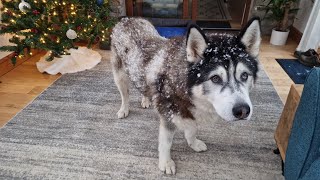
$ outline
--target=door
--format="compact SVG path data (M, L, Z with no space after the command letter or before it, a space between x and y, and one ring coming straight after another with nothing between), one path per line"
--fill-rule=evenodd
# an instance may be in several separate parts
M249 13L250 7L252 0L126 0L127 16L138 16L150 18L175 19L187 19L196 22L199 26L204 28L214 26L212 27L225 28L240 29L247 22Z
M188 0L128 0L126 1L127 9L127 15L130 16L138 16L152 18L167 18L182 19L186 19L190 18L188 15L188 9L189 5Z

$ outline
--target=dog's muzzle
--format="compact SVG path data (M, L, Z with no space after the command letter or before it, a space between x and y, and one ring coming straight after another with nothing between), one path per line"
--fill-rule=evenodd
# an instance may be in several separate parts
M233 107L232 111L234 116L235 117L239 120L242 120L246 118L250 115L250 108L248 104L246 104L240 103L242 104L237 104Z

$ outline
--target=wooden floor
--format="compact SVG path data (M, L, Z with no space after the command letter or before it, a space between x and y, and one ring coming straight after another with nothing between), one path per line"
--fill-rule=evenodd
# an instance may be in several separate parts
M8 73L0 77L0 127L4 126L7 122L27 105L44 90L60 77L60 75L55 75L41 74L36 68L35 64L45 53L39 53L29 60L23 63ZM288 93L291 85L293 82L282 69L275 60L275 58L293 58L292 54L297 46L297 44L291 40L289 40L286 46L274 46L269 44L269 38L264 36L261 50L260 59L261 63L271 80L282 101L285 102Z
M56 80L61 76L59 75L54 76L46 74L43 74L38 71L35 64L45 53L39 53L30 59L26 61L8 73L0 77L0 127L4 126L7 122L19 112L27 105L36 97Z
M294 83L281 67L277 62L275 59L277 58L281 59L296 59L293 55L294 52L298 45L297 43L290 39L288 39L287 45L283 46L275 46L270 44L269 41L270 37L264 37L262 43L262 45L260 49L260 61L263 68L271 80L273 85L281 99L284 104L285 102L290 89L290 86Z

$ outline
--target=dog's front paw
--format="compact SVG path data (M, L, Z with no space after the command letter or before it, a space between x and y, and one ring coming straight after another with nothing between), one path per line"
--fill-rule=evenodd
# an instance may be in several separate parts
M159 162L159 169L166 174L175 174L176 172L175 162L171 159L167 161L165 161Z
M193 144L188 145L195 151L198 152L206 151L207 150L207 146L206 145L203 141L196 139Z
M129 109L127 108L121 108L117 113L117 115L119 119L127 117L129 113Z
M142 108L149 108L151 106L151 102L150 102L149 98L145 97L142 97L142 99L141 104Z

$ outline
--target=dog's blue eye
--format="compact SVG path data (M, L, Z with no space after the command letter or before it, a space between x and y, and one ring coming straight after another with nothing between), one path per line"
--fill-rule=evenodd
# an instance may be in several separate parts
M221 77L217 75L215 75L210 78L213 83L221 83L222 81Z
M247 81L248 77L248 73L244 72L243 72L240 77L241 81Z

